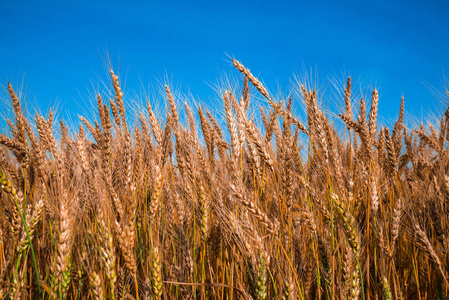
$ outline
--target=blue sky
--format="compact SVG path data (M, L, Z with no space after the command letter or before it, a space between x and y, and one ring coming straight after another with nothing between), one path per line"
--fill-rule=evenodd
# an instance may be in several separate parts
M108 79L105 66L107 52L116 71L120 67L122 82L126 80L125 93L164 80L165 73L183 94L190 92L201 103L214 101L215 94L211 86L225 73L238 76L238 72L232 67L228 55L237 58L265 83L270 91L275 94L279 87L287 93L294 74L303 74L305 70L313 70L321 85L331 88L328 78L336 78L343 82L349 74L364 86L378 87L380 92L379 113L388 119L396 117L401 95L405 96L406 109L414 115L445 107L432 93L430 86L441 92L445 91L444 79L449 69L449 6L446 1L312 1L178 1L22 1L2 0L0 4L0 85L4 87L7 80L19 87L24 77L24 85L28 100L39 105L44 112L51 106L57 105L63 114L69 112L76 114L82 112L91 92L103 81Z

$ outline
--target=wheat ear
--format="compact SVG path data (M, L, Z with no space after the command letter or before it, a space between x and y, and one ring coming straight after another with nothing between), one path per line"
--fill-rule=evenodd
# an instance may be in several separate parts
M245 75L248 79L261 94L269 100L271 101L271 98L267 90L263 85L257 78L253 76L249 69L245 68L240 62L234 59L232 59L233 64L241 73Z
M257 219L263 224L266 229L273 233L277 232L279 225L277 221L273 222L269 219L267 215L263 212L252 202L248 200L246 196L245 196L240 192L238 192L236 186L231 184L231 188L233 191L235 196L255 217Z
M151 273L152 277L151 282L151 287L152 291L156 298L157 299L161 299L162 293L162 276L161 263L161 259L158 247L154 247L153 250L153 256Z

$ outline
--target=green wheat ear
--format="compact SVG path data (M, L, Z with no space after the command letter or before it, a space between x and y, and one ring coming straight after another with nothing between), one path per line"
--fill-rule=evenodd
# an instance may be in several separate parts
M36 258L33 245L32 244L32 238L28 229L27 223L25 218L21 210L18 200L17 192L12 183L7 177L2 168L0 166L0 186L2 190L11 196L22 221L23 226L27 236L28 242L28 246L29 244L31 250L34 267L36 274L36 281L37 279L39 297L41 297L41 288L39 272L37 265Z
M152 290L157 299L160 299L162 295L162 278L161 265L161 261L160 257L159 250L156 246L154 249L153 247L153 257L151 273L152 274L151 285Z

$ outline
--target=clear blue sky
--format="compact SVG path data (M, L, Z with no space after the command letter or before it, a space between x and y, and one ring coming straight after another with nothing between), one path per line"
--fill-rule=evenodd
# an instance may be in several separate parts
M107 79L105 71L106 50L116 70L120 67L121 74L126 76L126 91L141 89L142 83L155 83L167 74L177 84L182 83L181 93L190 91L203 102L210 101L214 93L211 86L224 72L239 75L232 67L227 54L240 60L265 82L270 91L276 92L279 85L286 91L294 74L301 74L304 68L318 71L321 84L326 84L327 77L335 77L344 81L346 75L350 75L367 85L378 86L381 95L379 111L381 115L395 117L401 95L405 95L406 109L416 114L442 106L424 83L444 92L444 75L449 69L449 6L446 1L334 1L212 1L23 1L1 0L0 5L0 83L3 88L8 80L19 86L23 76L28 98L38 103L44 111L56 102L61 110L79 113L90 90L102 80Z

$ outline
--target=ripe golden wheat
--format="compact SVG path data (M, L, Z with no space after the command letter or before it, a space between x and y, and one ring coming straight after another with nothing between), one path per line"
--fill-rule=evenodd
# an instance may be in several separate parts
M57 138L53 111L44 117L37 114L33 119L25 117L19 98L9 83L8 89L15 120L6 120L11 130L0 133L0 299L386 299L447 299L449 291L449 227L449 139L449 109L441 117L440 128L407 128L404 124L404 99L401 103L398 120L392 128L377 128L378 91L372 91L369 114L363 98L356 117L352 108L351 79L347 83L341 102L345 104L345 111L340 113L341 131L318 103L319 91L298 86L299 99L275 99L258 79L236 59L232 63L244 77L241 95L228 88L222 95L225 127L204 107L177 109L177 99L165 85L168 108L165 118L155 112L148 102L147 111L138 112L139 125L127 123L124 96L117 74L111 70L111 99L105 102L98 94L98 121L90 122L84 117L77 133L60 121ZM268 101L271 111L259 108L264 127L257 126L250 109L254 96L250 92L249 82ZM308 122L303 124L292 111L292 101L304 101ZM189 122L184 125L181 111Z

